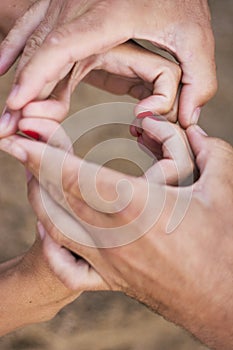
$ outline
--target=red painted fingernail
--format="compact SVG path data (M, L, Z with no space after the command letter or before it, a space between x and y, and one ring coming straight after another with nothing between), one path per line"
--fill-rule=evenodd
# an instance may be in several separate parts
M142 119L146 117L150 117L155 115L150 111L145 111L140 113L137 115L138 120L139 119Z
M23 133L31 138L36 140L37 142L40 138L40 135L36 132L31 130L22 130Z

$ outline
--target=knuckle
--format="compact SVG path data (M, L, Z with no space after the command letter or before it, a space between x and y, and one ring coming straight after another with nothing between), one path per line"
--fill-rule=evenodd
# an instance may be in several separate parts
M37 51L38 48L40 48L43 42L42 38L41 37L37 35L34 35L30 37L27 42L24 51L24 55L30 55Z
M59 27L55 27L48 35L45 40L45 43L49 46L63 46L64 42L66 42L68 38L73 35L73 33L67 25L60 25Z
M72 37L73 37L73 32L69 27L68 25L60 25L60 26L53 29L45 39L44 44L45 45L50 48L55 48L64 50L64 48L66 45L67 40ZM74 63L76 60L74 52L73 54L74 49L72 45L69 45L69 47L67 47L66 54L67 60L66 58L67 63Z
M175 82L179 83L180 79L181 79L182 71L178 64L171 61L169 61L169 65L168 63L164 68L164 72L169 76L167 77L174 78L172 79L176 81Z

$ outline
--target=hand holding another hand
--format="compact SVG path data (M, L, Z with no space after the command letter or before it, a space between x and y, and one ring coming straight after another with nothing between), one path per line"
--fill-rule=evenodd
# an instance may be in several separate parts
M8 69L24 48L23 56L13 90L8 99L8 106L12 111L23 109L28 103L49 95L53 89L71 70L76 63L82 61L92 61L93 55L101 55L132 38L143 39L151 42L161 48L165 49L174 54L181 66L183 74L178 117L180 124L184 127L197 122L200 111L200 107L212 97L216 90L216 78L214 58L214 41L210 21L210 16L207 1L203 0L188 1L184 2L180 0L163 2L159 0L118 1L91 0L84 3L76 0L64 0L58 4L57 1L39 0L31 8L15 26L1 46L1 54L0 69L3 74ZM106 57L106 67L111 67L110 72L116 73L114 66L114 58L110 55ZM100 85L104 87L106 75L102 74L98 79Z

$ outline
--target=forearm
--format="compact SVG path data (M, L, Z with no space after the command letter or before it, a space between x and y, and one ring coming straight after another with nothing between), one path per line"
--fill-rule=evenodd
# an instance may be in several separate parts
M25 254L4 263L0 265L0 316L0 336L15 330L16 329L31 324L46 321L52 319L57 313L61 309L66 305L74 300L82 292L74 292L66 288L64 284L57 278L51 270L49 265L43 254L43 249L37 240L30 250Z
M25 273L20 266L20 262L22 261L22 256L21 256L0 265L0 301L1 299L0 310L1 317L0 320L0 336L1 336L25 325L44 321L52 318L52 310L44 306L42 302L39 302L41 298L45 299L40 290L36 282L33 278L33 274Z

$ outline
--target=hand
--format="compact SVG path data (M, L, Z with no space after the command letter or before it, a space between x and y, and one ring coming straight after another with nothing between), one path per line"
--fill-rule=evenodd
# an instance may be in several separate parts
M111 289L121 290L146 304L169 320L181 325L209 346L218 349L230 349L233 345L232 322L232 253L233 249L232 230L233 221L231 213L233 206L232 179L233 149L223 141L206 137L198 126L191 126L187 131L189 141L195 154L200 173L200 179L191 187L178 188L156 183L151 187L153 201L148 216L155 215L165 203L158 221L143 236L145 225L135 225L133 233L141 234L141 238L127 245L104 249L95 249L79 244L82 237L77 234L75 241L60 231L62 214L66 223L79 227L78 222L52 199L57 193L52 185L51 168L49 181L42 184L48 188L52 197L47 197L56 218L52 223L38 193L39 188L35 180L30 183L31 202L38 216L50 234L59 244L69 248L85 258L107 282ZM108 228L119 227L137 217L144 206L147 189L146 179L140 178L136 179L102 168L98 177L96 186L102 198L112 201L115 193L115 185L124 179L130 182L134 190L132 200L126 208L118 213L104 214L90 191L89 202L93 207L87 205L80 194L84 190L79 188L75 174L80 171L82 162L70 154L64 165L63 186L68 202L82 221L92 224L92 228ZM39 143L13 138L0 142L1 147L20 158L34 173L38 177L44 147ZM181 208L183 201L187 210L184 214L181 222L170 235L166 235L167 225L179 196ZM95 236L89 226L86 239L93 240ZM61 151L51 149L51 156L54 161ZM187 201L190 191L194 193L187 209ZM149 122L147 117L143 122L143 128ZM93 165L87 166L87 170L93 171ZM87 173L86 180L90 187L89 174ZM164 204L164 192L167 198ZM100 240L93 243L104 243ZM156 174L156 164L154 169Z
M191 124L197 122L201 107L213 96L216 90L216 78L214 54L214 40L210 22L209 8L206 0L185 1L177 0L164 1L160 0L117 1L89 0L84 6L82 2L73 0L63 0L58 4L56 0L39 0L18 22L1 47L0 71L4 73L9 67L26 45L24 53L27 63L18 76L15 86L7 101L8 107L13 110L19 110L38 97L47 86L55 85L68 73L75 63L97 54L103 53L131 38L145 39L170 52L176 57L180 64L183 72L182 79L183 86L181 91L179 107L179 121L183 127L187 127Z
M7 126L5 123L5 117L1 117L0 132L0 136L4 137L14 133L18 130L18 122L21 117L48 118L54 119L60 122L66 117L70 106L70 100L72 92L81 80L85 78L85 81L103 89L107 90L116 94L128 94L141 100L134 112L137 114L144 109L155 111L156 113L165 115L170 121L176 121L177 117L179 90L181 71L178 65L148 51L133 42L128 43L120 45L106 53L93 56L77 63L70 73L51 91L54 87L54 83L40 93L39 100L30 103L20 111L7 111L6 115L8 122ZM24 60L23 56L18 67L16 75L21 71ZM8 117L10 113L11 117L9 121Z
M1 308L0 335L3 335L23 326L49 320L55 316L63 307L74 300L84 291L104 290L107 289L107 285L91 266L79 256L54 242L48 234L40 222L38 222L36 239L32 247L24 254L15 258L0 264L0 297L4 302L4 307ZM62 148L70 150L70 141L62 131L57 137L62 141ZM44 121L45 125L44 137L49 138L52 131L50 126L54 127L53 121L47 126L48 121ZM27 180L29 184L33 176L31 173L27 172Z

